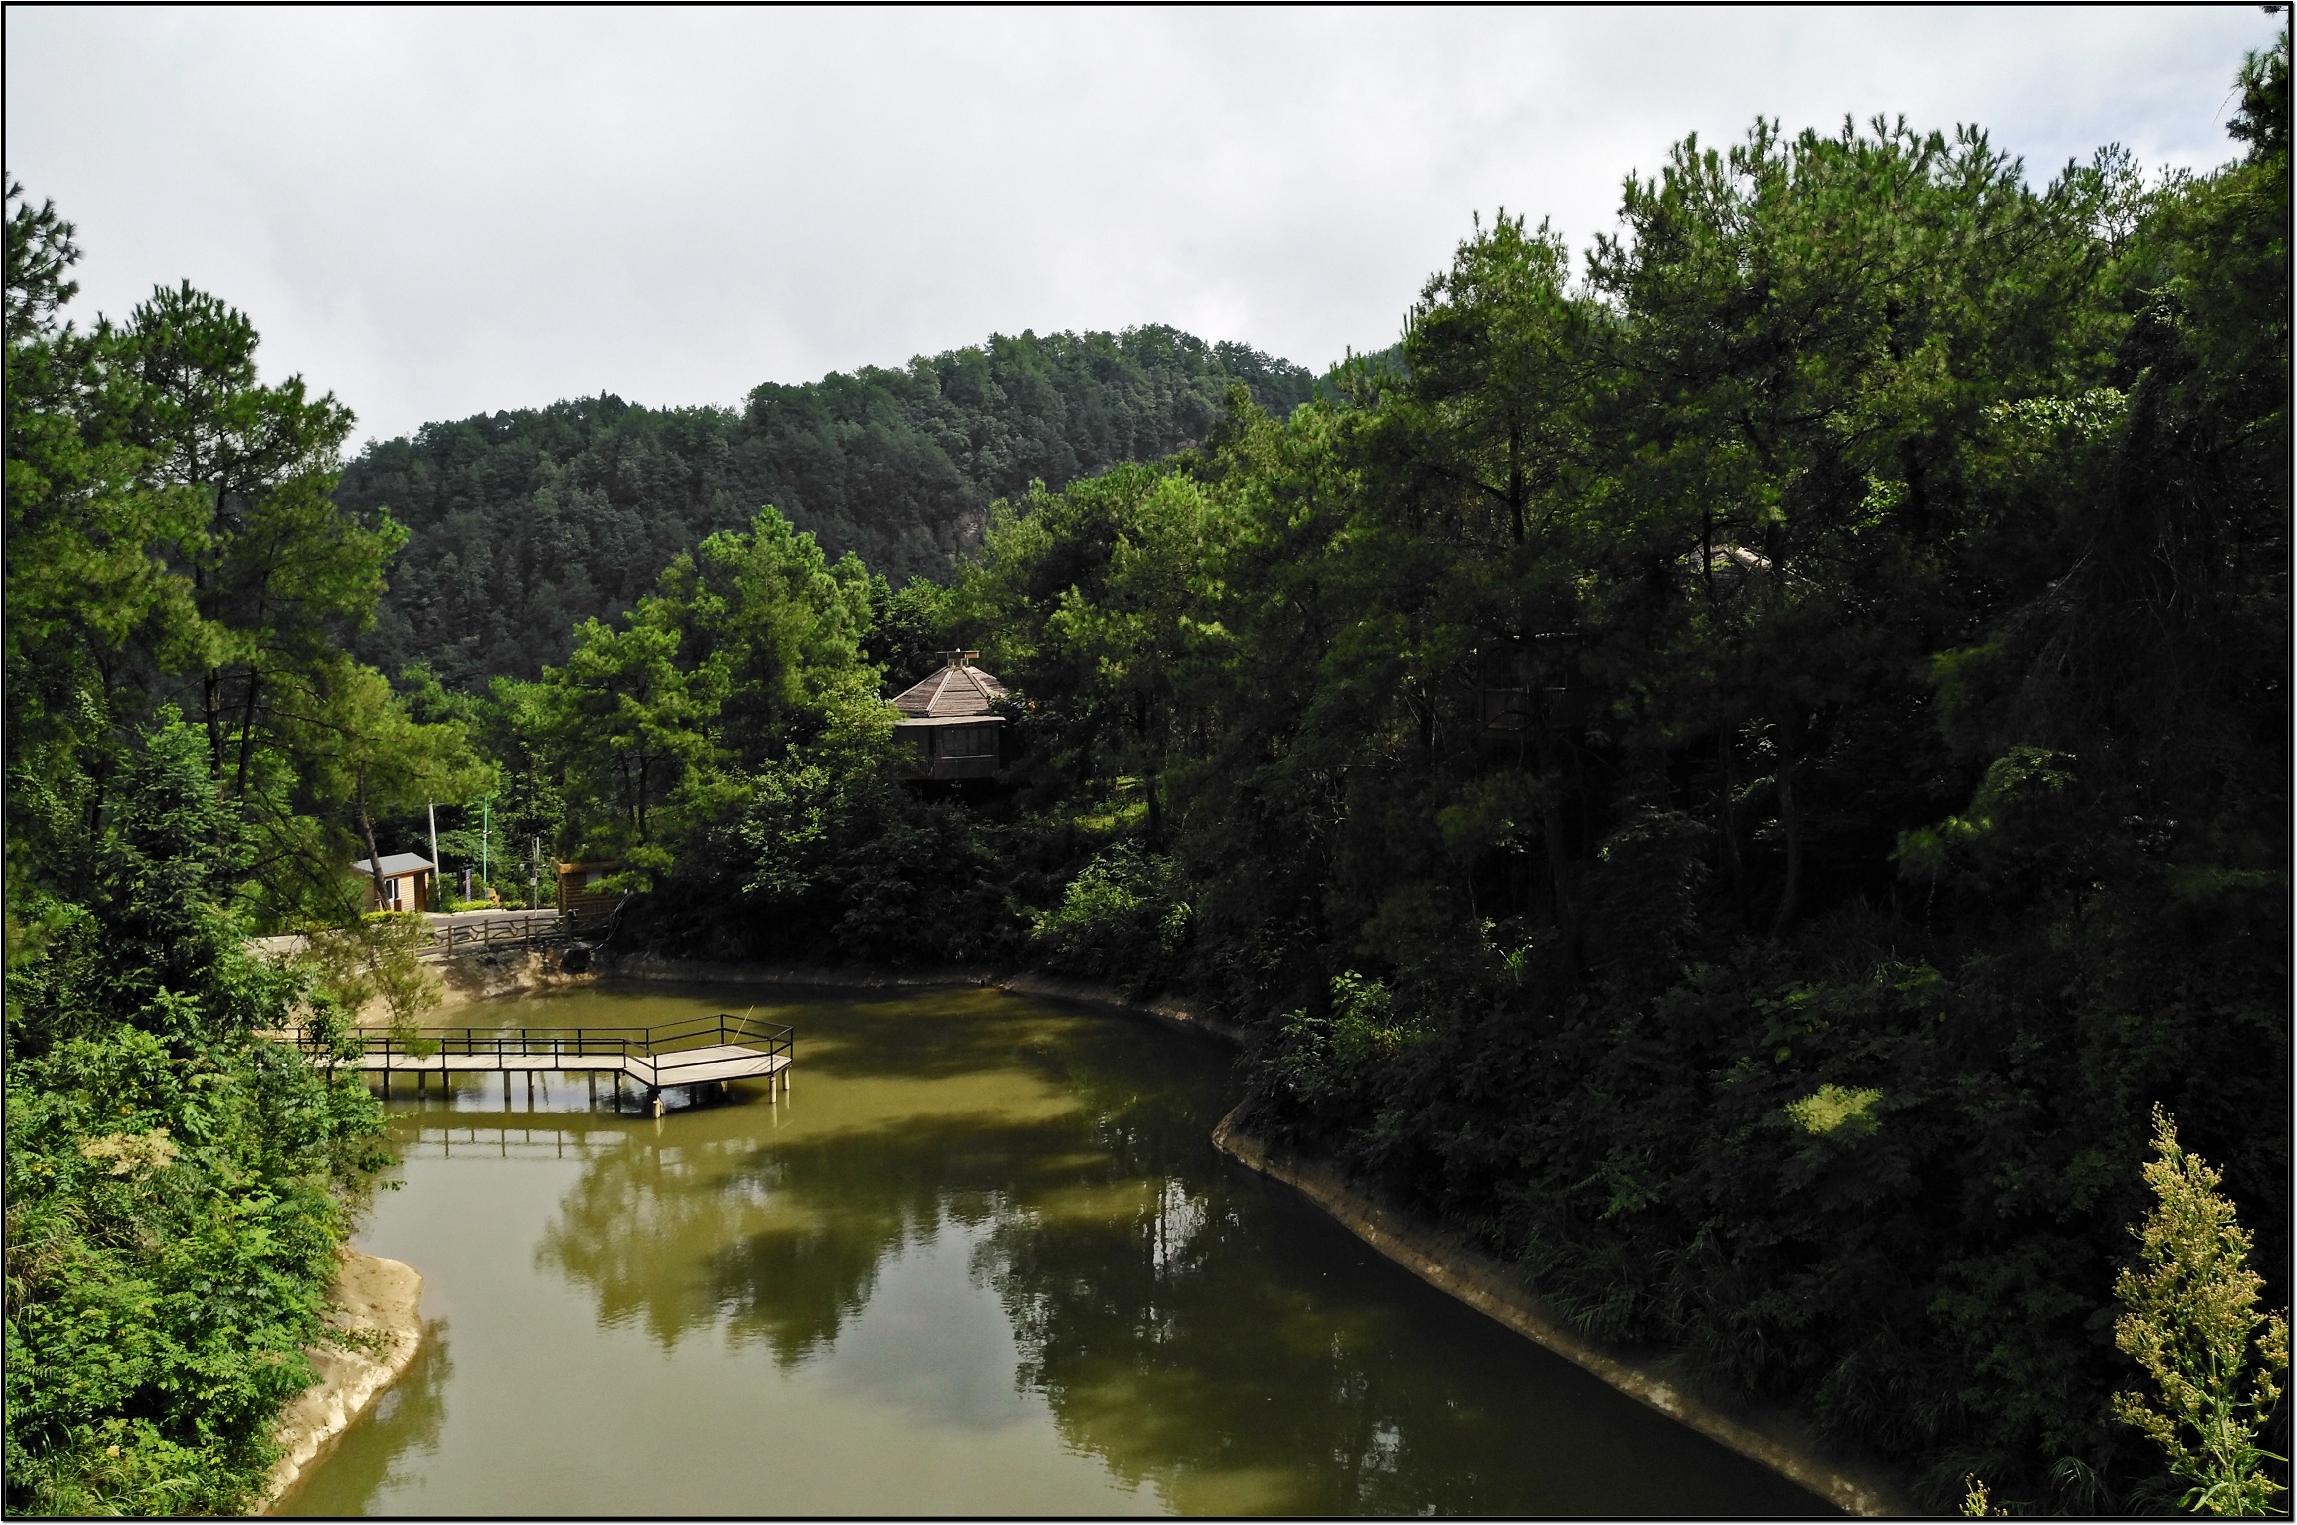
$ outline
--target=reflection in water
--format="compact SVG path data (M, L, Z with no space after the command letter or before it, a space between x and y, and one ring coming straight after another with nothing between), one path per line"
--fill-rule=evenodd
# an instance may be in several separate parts
M490 1096L406 1108L400 1119L410 1184L367 1231L376 1248L415 1261L489 1356L464 1384L422 1366L288 1507L316 1512L682 1512L1813 1513L1819 1502L1593 1382L1392 1268L1305 1205L1217 1158L1205 1137L1230 1085L1221 1051L1141 1024L973 992L815 1003L773 1014L799 1026L798 1080L788 1107L753 1094L652 1122L584 1110L504 1113ZM517 1461L538 1475L522 1488L486 1473L513 1406L518 1423L570 1432L552 1459L531 1443ZM627 1021L683 1015L653 992L591 998ZM642 1458L634 1468L600 1464L611 1446ZM505 1383L499 1361L538 1366ZM541 1104L585 1105L562 1086Z
M355 1514L369 1513L372 1501L388 1490L402 1489L421 1474L424 1459L436 1449L445 1415L443 1394L455 1370L444 1320L425 1320L422 1346L405 1370L358 1422L363 1444L324 1453L318 1463L307 1468L301 1483L275 1506L274 1513L302 1514L301 1495L320 1474L333 1501L328 1511Z

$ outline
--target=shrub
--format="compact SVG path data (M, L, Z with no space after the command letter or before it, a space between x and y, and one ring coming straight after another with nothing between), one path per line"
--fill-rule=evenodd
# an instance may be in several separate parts
M1119 979L1141 990L1153 988L1170 975L1189 934L1190 907L1175 895L1172 860L1125 843L1096 853L1065 887L1059 905L1032 918L1031 941L1046 966L1062 972Z

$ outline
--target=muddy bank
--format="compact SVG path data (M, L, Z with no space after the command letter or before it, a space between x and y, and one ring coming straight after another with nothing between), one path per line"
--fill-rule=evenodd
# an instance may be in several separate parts
M509 948L456 955L432 966L446 988L441 1003L422 1019L429 1022L435 1014L475 1003L588 986L599 978L596 958L585 948ZM368 1026L368 1012L361 1012L361 1023Z
M423 1338L419 1310L422 1278L411 1266L347 1249L340 1250L337 1278L330 1290L329 1326L345 1338L324 1341L307 1352L320 1380L283 1408L274 1433L285 1453L265 1479L258 1506L259 1511L279 1499L329 1443L342 1433L411 1362Z
M1228 1157L1297 1190L1379 1252L1429 1283L1545 1348L1569 1360L1616 1389L1808 1489L1847 1512L1867 1516L1904 1516L1918 1512L1879 1477L1821 1458L1786 1415L1734 1413L1690 1391L1657 1360L1631 1360L1603 1351L1542 1310L1502 1263L1361 1189L1330 1165L1269 1147L1237 1126L1233 1111L1214 1128L1213 1143Z

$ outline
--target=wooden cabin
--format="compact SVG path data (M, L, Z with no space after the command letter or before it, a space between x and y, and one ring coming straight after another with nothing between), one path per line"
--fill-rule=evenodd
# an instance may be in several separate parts
M585 921L610 914L622 898L620 894L602 887L607 876L619 870L621 865L614 861L557 862L556 907L559 912Z
M914 749L916 777L935 780L992 778L1000 771L1006 719L992 705L1009 692L998 679L974 665L979 651L961 650L945 652L943 666L891 700L903 717L896 723L897 739Z
M366 907L369 911L416 912L430 909L435 864L417 854L403 853L383 856L380 865L381 888L379 892L370 859L361 859L350 865L350 871L359 877L365 887Z

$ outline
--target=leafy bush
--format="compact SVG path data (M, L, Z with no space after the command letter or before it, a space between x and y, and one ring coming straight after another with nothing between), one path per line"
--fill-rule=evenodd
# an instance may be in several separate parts
M1393 1088L1399 1067L1430 1035L1421 1021L1396 1013L1393 993L1381 982L1348 970L1332 978L1328 1013L1295 1010L1285 1019L1267 1063L1273 1082L1305 1119L1318 1126L1340 1127L1378 1114L1383 1096Z
M1047 966L1066 973L1119 979L1142 990L1153 988L1169 976L1188 937L1191 907L1176 895L1172 861L1129 842L1097 852L1067 885L1057 906L1033 917L1029 941Z
M76 905L29 892L16 902L49 931L36 945L11 938L5 1083L6 1506L9 1512L141 1515L242 1512L274 1455L269 1432L280 1407L313 1378L301 1351L315 1339L347 1213L335 1189L383 1163L380 1109L356 1077L331 1078L286 1045L255 1034L290 1027L306 994L299 974L253 961L215 902L235 845L208 783L201 740L180 724L161 731L127 761L109 829L79 836L61 865L84 901Z

